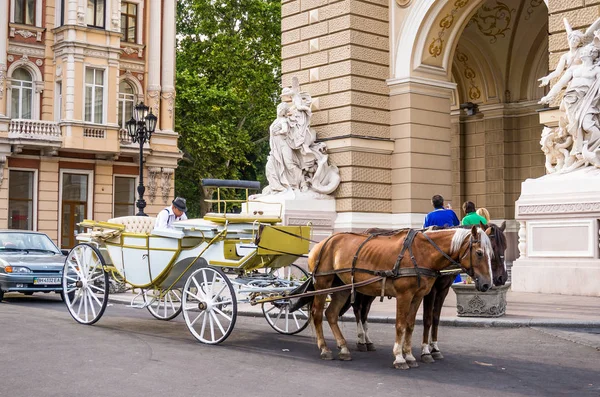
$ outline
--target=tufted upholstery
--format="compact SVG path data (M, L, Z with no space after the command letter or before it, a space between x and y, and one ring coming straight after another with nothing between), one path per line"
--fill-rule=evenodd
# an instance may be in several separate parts
M156 219L155 217L133 216L125 216L111 219L107 222L112 223L121 224L125 226L125 231L132 233L143 233L150 234L153 230Z

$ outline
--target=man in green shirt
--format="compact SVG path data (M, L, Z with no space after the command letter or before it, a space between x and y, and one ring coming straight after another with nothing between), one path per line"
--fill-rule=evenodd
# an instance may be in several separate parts
M480 223L487 224L487 220L483 217L477 214L475 204L472 202L468 201L463 204L463 210L466 215L464 217L461 222L462 225L479 225Z

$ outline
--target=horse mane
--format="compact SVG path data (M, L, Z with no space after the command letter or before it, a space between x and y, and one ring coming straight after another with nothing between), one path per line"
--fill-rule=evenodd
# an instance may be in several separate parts
M471 229L462 228L450 229L455 231L451 243L450 255L459 251L465 240L471 233ZM491 259L494 255L493 249L491 241L483 229L479 228L477 230L481 247L484 253Z

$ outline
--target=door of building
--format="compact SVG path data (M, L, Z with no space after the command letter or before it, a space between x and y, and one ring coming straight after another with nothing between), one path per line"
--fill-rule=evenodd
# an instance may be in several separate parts
M85 219L88 213L89 185L89 175L85 174L69 173L66 172L62 174L61 223L61 249L69 249L76 245L77 242L75 238L77 234L84 231L76 225Z

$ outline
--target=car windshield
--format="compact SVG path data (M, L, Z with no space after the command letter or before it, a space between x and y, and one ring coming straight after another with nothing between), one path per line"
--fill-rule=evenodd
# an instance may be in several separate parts
M59 254L60 253L54 244L49 238L49 237L43 234L10 232L6 233L0 233L0 252L15 251L42 252Z

